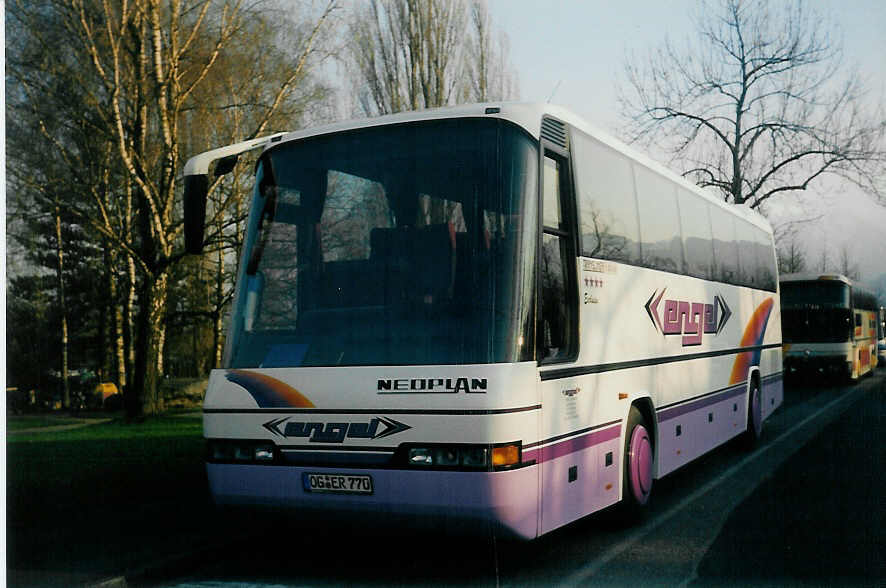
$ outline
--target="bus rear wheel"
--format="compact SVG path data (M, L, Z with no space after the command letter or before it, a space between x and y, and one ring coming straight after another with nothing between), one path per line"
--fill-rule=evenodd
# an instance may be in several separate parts
M654 447L652 436L643 416L636 406L632 406L629 412L624 443L623 494L621 508L625 516L632 519L639 518L645 511L651 495L653 480Z
M745 444L749 449L755 447L761 437L763 424L762 417L762 398L761 389L758 380L753 379L751 385L751 389L748 396L747 425L744 436Z

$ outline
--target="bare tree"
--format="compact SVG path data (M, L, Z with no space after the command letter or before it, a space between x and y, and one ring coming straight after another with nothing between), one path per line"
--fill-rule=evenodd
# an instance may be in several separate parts
M509 40L507 35L500 31L497 35L485 0L476 0L471 4L469 38L466 44L468 48L465 57L466 77L464 102L481 102L518 99L519 92L516 72L509 66Z
M794 235L791 236L788 242L777 248L777 256L779 273L796 273L805 271L807 267L806 258L806 253L803 248L799 245Z
M823 273L830 271L830 263L831 263L828 252L829 251L827 242L827 238L825 237L822 244L822 248L817 267L819 271Z
M179 178L184 156L203 149L231 131L236 141L266 132L276 113L288 110L291 100L305 80L314 45L336 4L332 0L304 26L305 33L286 55L288 67L275 69L272 76L261 77L261 92L252 92L246 87L267 71L258 65L240 78L237 92L223 92L216 70L241 40L259 15L239 0L129 0L121 3L104 0L46 0L34 4L18 0L13 6L16 23L45 50L37 59L13 61L12 76L19 84L14 97L17 110L28 112L30 128L16 128L20 143L36 135L64 171L52 177L54 184L69 187L63 210L127 262L133 297L127 297L127 307L135 312L134 332L129 335L134 367L126 375L132 385L126 396L129 416L158 412L164 408L157 381L163 369L171 272L185 255L177 241L181 231ZM33 144L28 152L35 155L15 168L14 180L42 204L55 202L41 179L42 169ZM230 112L250 111L240 131L226 125L196 141L189 129L210 127L196 123L205 112ZM52 22L53 38L45 38L47 22ZM212 213L225 218L230 213L217 209ZM231 202L222 197L220 207L224 210Z
M641 141L665 149L698 185L718 187L726 201L749 204L753 209L780 193L805 190L822 174L835 174L849 180L879 198L883 198L882 167L886 157L886 120L882 106L871 108L866 102L862 76L847 69L841 61L841 49L827 20L810 12L801 1L784 4L758 0L726 0L720 7L703 4L696 22L697 36L682 49L668 40L644 61L628 59L626 65L627 90L619 96L631 141Z
M450 105L461 102L508 99L516 97L516 78L508 64L507 36L499 33L497 43L485 1L477 0L471 4L446 0L366 0L354 9L348 30L347 67L350 71L360 109L367 116Z
M861 279L861 275L858 265L854 261L854 257L849 244L845 243L840 247L838 262L838 268L839 273L853 280L857 281Z
M193 153L215 146L251 139L272 130L293 130L299 127L330 94L330 90L314 76L314 69L332 54L330 31L335 25L336 2L328 0L319 13L314 15L309 5L300 11L294 3L283 9L265 9L241 23L241 30L226 53L220 56L218 65L208 76L208 82L198 94L193 106L201 114L187 131ZM254 163L254 158L248 155L239 160L232 173L220 177L210 186L206 243L203 263L213 274L209 296L197 313L208 318L212 326L212 347L210 366L220 366L223 344L223 315L233 296L235 274L244 231Z

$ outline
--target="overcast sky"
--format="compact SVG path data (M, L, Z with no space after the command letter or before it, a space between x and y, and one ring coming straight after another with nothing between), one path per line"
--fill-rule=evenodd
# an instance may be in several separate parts
M553 95L551 102L566 106L592 123L615 133L619 124L616 89L627 53L642 55L662 42L666 35L674 41L681 41L693 32L690 16L698 4L692 1L644 0L608 1L586 0L489 0L490 9L497 24L509 36L511 60L519 74L521 101L546 101ZM874 205L869 198L847 183L832 180L815 186L804 195L785 198L779 203L773 202L771 220L776 223L791 217L827 215L820 220L803 225L799 237L809 250L809 260L813 264L819 260L823 243L836 251L846 242L859 263L864 281L886 273L886 205ZM846 63L858 65L868 86L871 103L882 103L886 96L886 0L819 0L810 4L835 21L837 38L842 40Z

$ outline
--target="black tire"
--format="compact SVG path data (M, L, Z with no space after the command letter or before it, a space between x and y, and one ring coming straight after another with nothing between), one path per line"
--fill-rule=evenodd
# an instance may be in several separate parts
M634 520L642 518L648 510L653 484L654 440L652 431L642 414L636 406L631 406L626 425L623 451L622 498L620 505L621 514L625 519Z
M747 411L747 425L743 437L746 448L753 449L758 443L762 435L763 424L762 413L763 403L761 387L757 378L753 378L748 396Z

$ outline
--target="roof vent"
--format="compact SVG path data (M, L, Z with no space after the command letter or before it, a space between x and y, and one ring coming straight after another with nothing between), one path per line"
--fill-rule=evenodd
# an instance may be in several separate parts
M567 134L565 124L557 120L545 117L542 121L541 130L541 138L565 149L567 149Z

